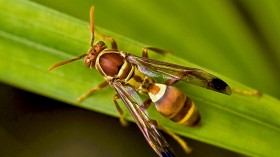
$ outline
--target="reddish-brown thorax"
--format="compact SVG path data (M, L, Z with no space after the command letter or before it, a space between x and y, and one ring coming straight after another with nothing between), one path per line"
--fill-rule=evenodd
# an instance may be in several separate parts
M102 68L103 71L109 76L113 76L117 75L120 69L124 63L124 58L118 54L116 53L106 53L102 55L99 60L99 63Z

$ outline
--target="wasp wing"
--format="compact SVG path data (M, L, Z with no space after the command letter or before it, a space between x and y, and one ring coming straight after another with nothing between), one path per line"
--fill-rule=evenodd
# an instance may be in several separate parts
M145 113L145 111L139 106L143 105L143 102L139 100L141 99L134 89L129 86L124 85L123 86L121 82L117 81L113 81L111 84L118 94L119 96L122 100L138 126L144 135L146 139L151 146L156 152L159 156L164 157L170 157L174 156L173 150L171 148L160 133L156 128L157 127L153 124Z
M131 63L136 65L139 70L145 74L150 76L153 77L161 77L165 79L170 79L176 81L181 80L198 86L206 88L211 90L230 95L231 94L231 90L228 84L226 83L222 80L215 76L200 69L186 67L170 63L155 60L144 57L140 57L133 55L127 55L127 60Z

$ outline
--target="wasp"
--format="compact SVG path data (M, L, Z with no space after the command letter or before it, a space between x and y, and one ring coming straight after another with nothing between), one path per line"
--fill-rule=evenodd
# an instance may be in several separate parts
M117 44L112 37L99 34L94 31L94 7L92 6L90 10L91 47L86 54L83 54L75 58L54 64L48 69L50 70L77 60L84 58L84 63L88 68L95 69L102 75L105 81L90 90L85 94L78 98L78 101L81 101L93 93L108 85L110 85L117 93L113 98L114 103L120 115L120 121L125 126L124 113L116 100L120 98L123 102L150 145L159 156L166 157L175 156L173 151L162 135L157 129L159 126L154 121L149 119L146 111L152 102L155 104L156 108L162 115L179 124L192 127L198 124L200 119L200 115L197 108L192 100L178 88L171 85L178 81L182 81L206 88L218 92L229 95L231 94L231 89L227 83L215 76L202 70L178 65L170 63L155 60L148 58L148 51L153 51L163 55L165 51L157 48L149 47L143 48L142 53L142 57L137 56L124 51L118 51ZM108 48L102 40L94 43L95 36L98 36L102 39L111 40L111 48ZM147 95L148 99L143 102L139 94ZM157 78L162 78L166 81L163 83L159 83L154 80Z

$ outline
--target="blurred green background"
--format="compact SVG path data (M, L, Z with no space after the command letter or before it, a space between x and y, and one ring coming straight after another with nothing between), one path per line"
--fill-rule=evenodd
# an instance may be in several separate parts
M249 0L245 1L240 0L188 1L169 1L165 0L159 1L152 0L130 1L120 0L116 1L94 0L82 0L78 2L73 0L64 1L46 0L34 0L36 2L88 22L89 9L91 5L96 5L95 20L96 25L148 45L172 50L173 54L224 75L237 81L271 95L279 99L280 77L279 71L280 65L280 39L280 23L279 14L280 4L278 0L258 1ZM67 105L2 84L1 85L1 125L1 150L5 156L138 156L152 156L156 156L139 132L137 126L131 124L127 129L120 126L117 119ZM232 152L187 139L195 150L190 156L241 156ZM167 137L179 156L183 156L182 150L173 140ZM60 141L56 141L59 136Z

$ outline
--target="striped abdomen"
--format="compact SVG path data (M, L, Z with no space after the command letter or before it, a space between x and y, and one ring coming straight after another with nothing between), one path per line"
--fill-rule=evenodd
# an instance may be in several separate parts
M156 105L157 110L163 115L168 118L177 123L181 125L192 126L194 126L199 123L200 117L198 110L193 101L188 97L180 90L177 88L173 86L168 86L163 84L153 83L148 87L148 93L151 99Z

